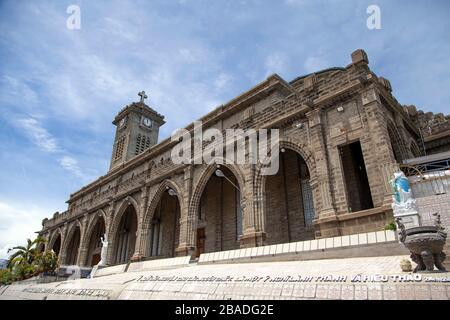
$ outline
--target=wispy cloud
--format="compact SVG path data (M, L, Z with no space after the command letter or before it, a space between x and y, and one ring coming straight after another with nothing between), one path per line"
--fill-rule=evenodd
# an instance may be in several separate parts
M70 156L66 155L60 159L60 165L65 169L71 172L76 175L76 176L85 180L90 178L90 176L86 175L80 168L76 159Z
M35 238L36 236L35 232L40 230L41 222L44 217L52 214L52 212L48 211L41 207L30 205L0 201L0 226L2 226L2 230L0 230L0 258L6 258L8 249L14 246L26 244L26 238Z
M84 182L92 178L90 175L85 174L78 164L77 160L71 156L67 155L67 151L59 147L57 139L53 136L43 127L39 121L33 118L21 118L14 122L19 129L37 146L44 152L63 155L59 160L61 167L75 175L76 177L81 178Z
M52 153L59 151L59 149L56 140L46 129L42 127L36 119L30 118L24 118L22 119L18 119L16 123L19 128L23 130L24 133L28 136L31 141L44 151Z

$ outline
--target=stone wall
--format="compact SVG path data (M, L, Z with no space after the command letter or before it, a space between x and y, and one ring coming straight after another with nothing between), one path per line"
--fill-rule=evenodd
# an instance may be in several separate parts
M447 231L450 231L450 192L445 194L436 195L430 196L417 198L416 203L418 207L419 214L423 225L434 225L435 218L432 214L437 212L440 213L442 225L446 227Z

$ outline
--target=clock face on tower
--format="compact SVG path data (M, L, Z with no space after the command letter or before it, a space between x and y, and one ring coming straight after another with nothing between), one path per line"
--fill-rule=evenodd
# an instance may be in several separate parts
M143 117L142 120L142 124L146 127L151 128L152 126L152 120L146 117Z

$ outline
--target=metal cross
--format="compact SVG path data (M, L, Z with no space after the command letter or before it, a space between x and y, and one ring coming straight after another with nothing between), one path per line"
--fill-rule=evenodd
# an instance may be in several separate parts
M144 103L144 99L147 99L148 97L145 93L145 91L142 91L137 94L140 96L140 103Z

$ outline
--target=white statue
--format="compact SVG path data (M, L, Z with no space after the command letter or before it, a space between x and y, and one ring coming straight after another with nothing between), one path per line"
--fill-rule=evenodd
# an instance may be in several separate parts
M413 197L411 188L408 179L402 171L394 172L394 179L391 180L391 184L393 191L393 199L392 208L395 210L408 210L415 209L415 200Z
M392 204L393 214L395 218L399 218L401 222L406 228L417 227L421 225L420 217L418 213L416 205L416 201L413 196L410 184L408 179L402 171L397 171L399 172L394 172L394 177L391 181L390 180L393 194L392 199L393 200Z
M101 259L99 263L98 262L98 266L102 266L106 265L106 257L107 253L108 243L106 236L106 233L103 238L102 236L101 239L102 244L101 255Z

